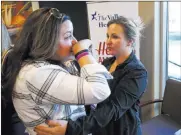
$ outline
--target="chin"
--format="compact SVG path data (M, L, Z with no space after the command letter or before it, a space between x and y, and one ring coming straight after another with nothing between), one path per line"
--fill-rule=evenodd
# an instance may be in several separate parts
M114 51L109 51L109 55L116 56L117 53Z

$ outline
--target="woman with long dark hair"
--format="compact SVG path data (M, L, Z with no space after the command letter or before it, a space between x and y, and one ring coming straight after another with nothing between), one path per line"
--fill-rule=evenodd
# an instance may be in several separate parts
M16 111L19 117L22 121L30 135L35 135L34 127L40 124L46 124L45 121L49 119L57 120L58 119L65 120L72 119L73 121L80 117L85 115L84 104L89 104L98 103L106 99L110 94L110 90L106 79L111 79L112 77L105 67L97 63L95 59L90 54L87 47L91 44L91 40L85 40L78 42L73 38L73 27L72 23L67 15L60 13L56 8L42 8L33 12L27 19L14 46L13 50L8 57L8 66L4 74L3 83L3 90L5 93L7 101L12 99ZM80 77L72 75L68 72L63 63L73 54L74 55L80 67Z

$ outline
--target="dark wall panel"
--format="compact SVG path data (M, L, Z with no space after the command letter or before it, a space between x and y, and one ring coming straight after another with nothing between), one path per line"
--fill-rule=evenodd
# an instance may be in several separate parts
M75 2L71 1L39 1L39 4L40 8L45 7L50 7L59 9L60 12L65 13L70 16L74 26L74 34L75 36L78 40L88 38L88 24L87 9L86 2L84 1L79 1Z

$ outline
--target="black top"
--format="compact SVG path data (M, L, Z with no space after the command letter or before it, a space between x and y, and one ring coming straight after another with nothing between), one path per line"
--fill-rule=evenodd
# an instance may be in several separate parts
M142 135L140 125L141 123L139 117L139 100L144 92L147 86L147 72L145 68L141 62L137 59L134 53L131 53L128 59L123 63L117 66L117 67L113 74L114 80L108 80L111 91L111 95L103 102L98 104L96 110L91 110L89 115L80 118L75 121L69 120L67 128L66 135L86 135L90 133L94 135ZM104 61L103 65L109 69L115 60L115 56Z

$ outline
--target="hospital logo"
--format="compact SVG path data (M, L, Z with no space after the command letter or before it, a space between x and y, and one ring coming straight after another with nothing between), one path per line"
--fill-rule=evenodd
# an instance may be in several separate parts
M93 15L92 13L92 20L97 20L97 13L96 11Z
M111 20L119 18L120 15L116 14L111 14L103 15L99 14L96 10L95 12L91 14L91 20L94 21L98 22L98 27L107 27L107 22Z

